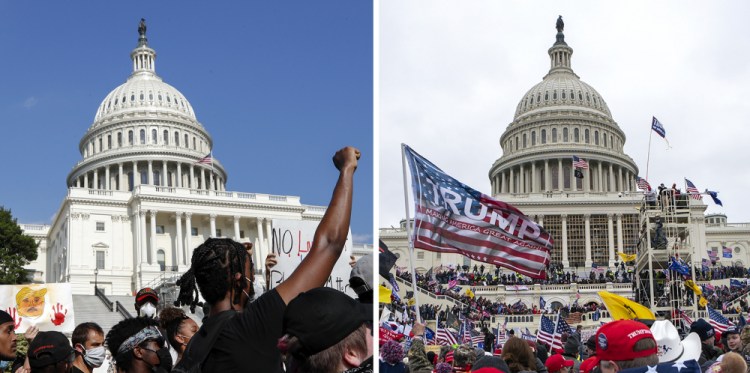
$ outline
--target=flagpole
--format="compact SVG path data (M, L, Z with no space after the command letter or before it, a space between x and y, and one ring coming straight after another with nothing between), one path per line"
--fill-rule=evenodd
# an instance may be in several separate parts
M646 176L646 180L648 180L649 170L650 152L651 140L653 132L653 128L649 128L649 133L650 133L649 137L649 141L647 157L647 165Z
M418 298L418 288L416 280L414 261L414 251L413 238L411 232L411 228L412 221L410 218L408 193L406 163L406 144L402 143L401 145L402 153L402 165L404 188L404 198L405 206L406 226L408 241L410 267L412 280L412 286L414 295L416 310L416 321L421 323L420 304Z

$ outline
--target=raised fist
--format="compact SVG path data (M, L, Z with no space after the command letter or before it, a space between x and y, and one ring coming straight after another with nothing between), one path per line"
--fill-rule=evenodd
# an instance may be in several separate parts
M58 303L52 307L53 315L51 316L51 320L53 324L57 326L61 325L65 321L65 317L67 314L67 310L64 306L59 303Z
M337 151L333 157L334 164L339 171L342 171L350 166L354 170L356 170L358 161L361 155L359 150L350 146L348 146Z

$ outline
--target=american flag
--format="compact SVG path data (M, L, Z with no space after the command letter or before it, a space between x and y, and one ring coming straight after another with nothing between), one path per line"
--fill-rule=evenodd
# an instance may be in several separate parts
M652 118L652 130L653 130L659 135L663 138L665 138L665 130L663 126L658 120L657 118L653 117Z
M563 349L562 334L565 333L571 334L572 332L570 327L563 317L558 314L558 319L555 331L551 345L551 349Z
M642 190L651 191L651 187L647 180L640 177L637 177L637 187Z
M686 360L681 362L666 362L651 366L645 365L641 367L631 368L621 371L625 373L701 373L701 368L697 360Z
M537 340L542 342L548 345L551 345L553 340L553 336L555 333L555 324L546 316L542 315L541 317L539 329L537 333Z
M573 161L572 165L576 168L588 169L589 167L588 163L583 159L580 158L576 156L572 156Z
M402 145L410 167L415 204L415 228L413 232L414 247L430 251L462 254L474 260L501 266L536 279L545 279L553 242L551 235L513 206L493 199L451 177L407 146Z
M725 246L722 246L723 257L726 258L732 258L732 249Z
M437 344L449 346L454 345L458 343L455 336L446 328L439 328L436 334Z
M679 314L683 321L689 326L693 323L693 321L684 311L680 310L679 309Z
M484 335L480 333L477 333L472 331L472 333L471 340L473 345L477 347L483 348L484 344Z
M461 338L461 342L464 343L471 343L472 341L470 329L470 327L467 321L465 321L461 324L461 328L459 332L459 337Z
M698 200L702 199L702 195L701 195L699 190L696 187L690 180L686 179L685 180L687 185L687 189L686 189L690 197L694 199L698 199Z
M196 163L201 164L211 164L212 166L212 154L210 153L205 156L197 161Z
M724 333L729 326L734 324L732 322L723 317L720 313L709 306L706 306L709 317L709 322L717 332Z

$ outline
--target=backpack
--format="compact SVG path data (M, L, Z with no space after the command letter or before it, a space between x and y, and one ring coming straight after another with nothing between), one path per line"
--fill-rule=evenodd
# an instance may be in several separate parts
M198 373L202 371L202 366L212 348L215 343L218 336L223 329L227 321L237 315L237 312L231 311L225 311L216 316L218 320L214 326L208 331L204 330L205 323L199 330L190 340L180 362L173 368L172 372L185 373Z

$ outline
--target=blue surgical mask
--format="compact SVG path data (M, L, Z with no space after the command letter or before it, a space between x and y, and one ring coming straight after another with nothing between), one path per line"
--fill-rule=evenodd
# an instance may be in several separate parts
M0 361L0 370L4 370L3 371L8 367L10 366L11 362L12 361L7 361L4 360Z

